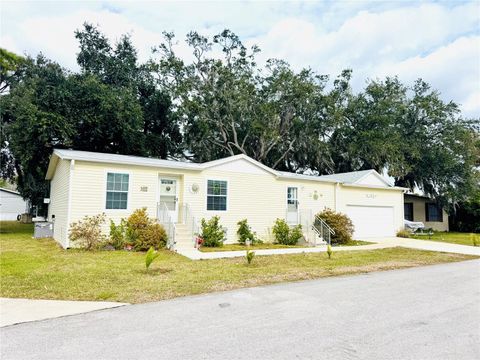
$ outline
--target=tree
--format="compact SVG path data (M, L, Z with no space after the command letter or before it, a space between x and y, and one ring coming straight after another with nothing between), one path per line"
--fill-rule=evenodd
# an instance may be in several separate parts
M192 49L194 60L189 64L185 63L174 52L174 34L165 33L166 42L155 49L159 59L153 64L158 70L158 76L164 87L168 89L176 105L175 110L185 129L185 156L191 160L201 162L243 153L274 168L296 170L305 165L301 158L295 159L294 151L298 148L308 149L308 139L313 144L321 140L321 136L325 129L320 116L323 111L323 90L326 78L315 74L310 70L306 69L296 73L285 62L271 60L265 69L258 67L255 56L258 51L256 47L247 50L237 36L226 29L211 40L194 32L189 33L186 42ZM222 55L219 59L213 53L217 48Z
M14 78L18 76L18 73L21 68L21 65L25 62L25 58L22 57L3 48L0 48L0 94L1 94L8 90L9 87Z
M142 126L143 138L137 138L139 150L134 152L144 156L151 156L163 158L174 157L179 154L182 139L177 119L171 112L172 103L167 93L160 88L152 74L148 64L138 64L137 52L128 35L123 35L117 43L112 46L107 37L91 24L85 23L82 30L78 30L74 33L80 44L80 51L77 56L77 61L84 75L96 76L101 82L113 88L117 88L121 91L127 91L134 95L140 106L142 114Z

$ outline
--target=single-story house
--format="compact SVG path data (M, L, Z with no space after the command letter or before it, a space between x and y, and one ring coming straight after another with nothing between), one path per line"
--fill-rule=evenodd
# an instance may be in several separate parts
M361 238L395 236L397 231L403 228L403 193L407 189L396 187L374 170L370 170L322 176L304 175L274 170L243 154L204 163L194 163L112 154L54 149L45 178L50 181L50 197L48 220L54 222L54 238L65 248L70 246L68 234L70 224L87 215L105 214L116 223L129 216L135 209L145 207L149 215L165 225L169 234L175 238L176 246L189 246L202 218L208 219L215 215L220 216L220 222L227 230L227 243L237 242L237 222L246 218L259 237L267 240L271 240L271 228L277 218L285 219L289 224L301 224L309 241L309 230L316 214L326 208L347 214L353 221L355 228L355 238ZM104 229L108 234L108 223Z
M13 221L17 220L18 216L28 211L28 204L22 197L19 192L12 190L4 188L0 188L0 221Z
M406 193L404 196L404 212L405 220L424 223L426 229L432 229L436 231L449 231L449 224L448 215L444 208L443 208L434 200L428 197L420 195Z

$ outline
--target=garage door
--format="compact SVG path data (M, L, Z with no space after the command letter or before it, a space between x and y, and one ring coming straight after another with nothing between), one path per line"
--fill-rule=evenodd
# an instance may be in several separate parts
M373 237L395 236L394 217L394 211L393 207L381 207L359 206L347 205L346 213L350 218L355 226L354 239Z

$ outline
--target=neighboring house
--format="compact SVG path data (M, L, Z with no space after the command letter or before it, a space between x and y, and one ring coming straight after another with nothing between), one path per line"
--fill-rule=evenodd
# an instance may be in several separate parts
M448 215L446 212L436 201L424 196L411 194L405 194L404 199L404 215L406 220L425 223L425 228L430 228L437 231L449 231Z
M396 232L403 228L403 194L406 189L393 186L389 181L373 170L323 176L312 176L276 171L244 155L239 155L200 164L121 155L55 149L51 157L46 177L51 182L50 201L48 215L50 221L54 221L54 238L64 247L69 247L68 230L71 223L79 220L86 215L95 215L103 212L116 223L128 216L136 209L146 207L149 214L165 225L171 237L175 236L176 246L193 246L192 238L200 219L219 215L221 224L227 229L227 242L237 242L237 222L246 218L259 237L270 240L272 226L277 218L285 219L291 224L302 223L308 242L311 235L309 231L315 214L327 208L347 214L354 222L356 238L395 236ZM108 223L104 229L108 233Z
M10 221L17 220L18 216L28 211L28 207L27 203L18 192L10 189L0 188L0 221Z

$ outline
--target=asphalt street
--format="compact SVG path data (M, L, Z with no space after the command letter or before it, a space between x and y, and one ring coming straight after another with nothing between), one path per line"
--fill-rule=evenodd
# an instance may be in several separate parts
M231 291L97 311L89 313L4 327L0 329L0 343L1 359L221 359L453 359L480 359L480 260L464 262L284 284Z

